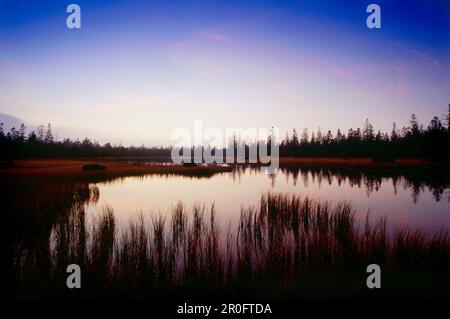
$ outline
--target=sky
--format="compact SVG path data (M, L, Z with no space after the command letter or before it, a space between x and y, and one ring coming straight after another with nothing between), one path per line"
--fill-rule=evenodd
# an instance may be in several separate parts
M263 128L278 127L281 131L304 128L328 130L355 128L363 125L366 118L383 131L389 131L395 120L399 126L406 125L412 112L426 125L434 115L444 116L450 102L450 0L369 0L328 1L324 0L255 1L251 0L153 1L52 0L44 1L0 0L0 112L17 117L33 125L52 123L60 138L89 136L97 141L139 145L169 144L172 131L177 128L193 128L194 120L202 120L204 127ZM66 8L72 2L81 7L81 29L69 29L66 25ZM368 29L366 8L372 2L381 7L381 29Z

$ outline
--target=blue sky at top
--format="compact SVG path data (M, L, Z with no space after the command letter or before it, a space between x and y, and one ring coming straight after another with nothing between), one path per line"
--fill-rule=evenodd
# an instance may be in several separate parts
M89 135L100 140L139 144L168 143L171 131L177 127L192 127L193 120L202 119L207 127L263 127L278 126L283 130L302 127L329 129L357 127L368 117L378 129L389 130L393 121L405 126L412 111L426 124L434 114L443 115L450 100L450 1L438 0L343 1L307 0L275 1L136 1L60 1L0 1L0 112L16 116L34 124L51 122L58 128L73 135ZM380 4L382 12L382 29L372 31L366 27L366 6L370 3ZM82 29L70 31L66 26L66 6L71 3L79 4L82 11Z

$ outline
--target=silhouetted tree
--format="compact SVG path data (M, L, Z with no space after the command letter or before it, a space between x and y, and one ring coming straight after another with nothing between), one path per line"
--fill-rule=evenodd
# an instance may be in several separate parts
M322 144L323 140L323 135L321 131L321 128L319 127L317 132L316 139L316 143L318 144Z
M305 127L301 136L300 143L304 145L307 145L309 141L308 140L309 136L308 135L308 129L306 128Z
M450 135L448 127L448 116L445 117L447 122L445 127L436 116L425 129L422 123L418 122L416 115L412 115L408 127L403 127L400 131L394 121L390 134L378 130L374 130L373 126L367 118L362 131L360 128L354 129L349 129L347 135L343 134L339 128L334 138L331 131L328 131L324 137L320 128L316 132L312 132L310 140L309 141L306 134L302 134L300 145L293 147L286 147L286 143L281 145L280 153L282 157L286 155L295 156L367 156L372 158L377 161L391 161L396 157L426 157L435 160L447 159L450 147ZM307 127L303 132L307 132Z
M412 114L410 120L410 134L412 135L416 135L420 134L420 132L418 120L416 115L414 114Z
M395 122L393 122L391 134L391 139L392 141L396 141L399 137L400 134L398 130Z
M283 141L284 146L286 146L287 147L290 143L289 131L286 131L286 133L285 137Z
M345 139L345 135L342 134L340 129L337 130L336 139L337 143L339 143L339 144L343 142Z
M52 124L48 123L47 128L45 135L44 142L47 144L52 144L54 140L53 134L52 132L51 125Z
M26 128L24 124L25 123L21 123L18 133L18 137L21 142L24 142L26 138Z
M45 141L45 129L44 125L39 125L37 129L37 135L38 141L43 142Z
M363 131L363 137L364 141L373 141L374 137L374 130L372 124L368 121L370 120L366 119Z
M28 143L33 144L37 143L38 140L36 135L34 131L32 131L28 136L28 140L27 138Z
M418 121L416 116L412 115L408 127L403 127L400 133L394 121L390 135L377 130L376 136L372 124L366 119L362 133L360 128L354 129L350 128L346 136L339 128L334 138L332 130L327 130L324 137L320 128L316 132L312 131L309 139L308 129L304 128L300 141L295 128L290 136L288 131L286 137L280 145L280 156L333 156L370 157L377 161L391 161L397 157L424 157L437 161L448 160L450 147L449 116L445 117L445 126L438 117L434 117L425 129ZM120 144L112 144L108 143L101 145L96 141L86 138L81 141L68 139L61 141L55 141L50 123L46 127L39 125L35 134L34 130L26 136L26 126L22 124L18 131L13 127L5 134L2 123L0 126L0 158L56 157L119 156L162 156L170 158L171 147L157 147L133 146L125 147ZM236 156L238 147L243 143L238 136L234 135L232 143ZM245 144L247 156L250 147L255 141ZM215 154L215 149L211 149L212 153ZM271 143L269 138L265 143Z
M291 141L291 145L295 147L299 145L300 144L299 141L298 134L295 128L294 127Z
M322 144L329 145L333 142L333 135L330 129L329 131L328 129L327 133L324 138L324 143Z
M313 132L312 131L311 141L311 145L315 145L316 143L315 133Z
M446 117L447 127L447 131L450 132L450 103L448 107L448 112Z

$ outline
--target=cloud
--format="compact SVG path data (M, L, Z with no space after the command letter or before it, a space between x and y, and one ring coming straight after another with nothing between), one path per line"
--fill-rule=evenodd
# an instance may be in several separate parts
M427 61L435 65L439 65L441 64L438 60L433 58L427 54L423 52L413 49L408 48L407 51L410 52L426 61Z
M289 55L302 60L308 63L309 64L317 66L328 70L339 76L351 79L357 79L358 75L352 71L351 72L350 68L346 68L339 66L335 63L333 62L321 59L313 58L300 53L288 53L288 55Z
M197 32L197 36L198 36L203 39L215 42L226 43L230 42L231 39L228 37L224 35L217 33L206 31L200 31L202 32Z
M422 51L408 47L402 43L398 43L398 41L395 45L404 49L406 52L411 53L416 56L422 59L423 60L435 65L439 66L442 65L440 61L434 58L428 54Z

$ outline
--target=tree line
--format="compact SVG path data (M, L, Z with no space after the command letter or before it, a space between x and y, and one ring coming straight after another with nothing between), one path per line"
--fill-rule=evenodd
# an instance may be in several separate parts
M159 146L150 147L142 146L138 147L134 146L130 146L126 147L120 144L114 144L109 143L101 144L86 137L83 140L66 138L60 141L56 140L52 131L51 123L46 126L41 125L37 127L36 131L34 130L28 133L24 124L22 123L18 130L13 126L6 134L3 128L3 123L0 123L0 146L1 152L0 158L6 159L25 158L80 157L98 157L121 156L170 156L170 148Z
M393 123L391 133L376 131L367 118L362 128L350 129L345 133L339 128L334 135L331 130L323 132L319 129L315 132L305 128L299 136L296 128L279 143L280 151L280 156L308 157L370 157L377 161L391 161L395 158L404 157L411 157L426 158L437 161L448 159L450 154L450 105L444 124L436 115L426 127L420 123L416 115L412 114L408 126L400 129ZM67 157L116 156L153 156L170 157L171 147L156 146L150 147L142 146L138 147L107 143L101 144L88 138L81 140L72 140L68 138L61 141L55 140L50 123L46 126L41 125L36 129L28 133L24 123L17 129L13 127L8 132L4 132L3 123L0 123L0 140L1 158L5 159L22 158ZM248 151L250 145L246 144L244 148Z
M304 129L300 136L295 129L283 139L280 145L280 156L309 156L313 157L324 156L361 157L370 157L378 161L391 161L395 158L405 157L420 158L427 158L431 160L445 160L449 158L450 140L450 126L449 121L450 107L444 123L435 115L426 127L420 123L416 115L412 114L409 122L409 126L398 129L396 122L393 123L391 133L376 131L370 121L366 118L363 128L349 129L346 133L338 129L334 135L331 130L324 132L319 129L315 132Z

